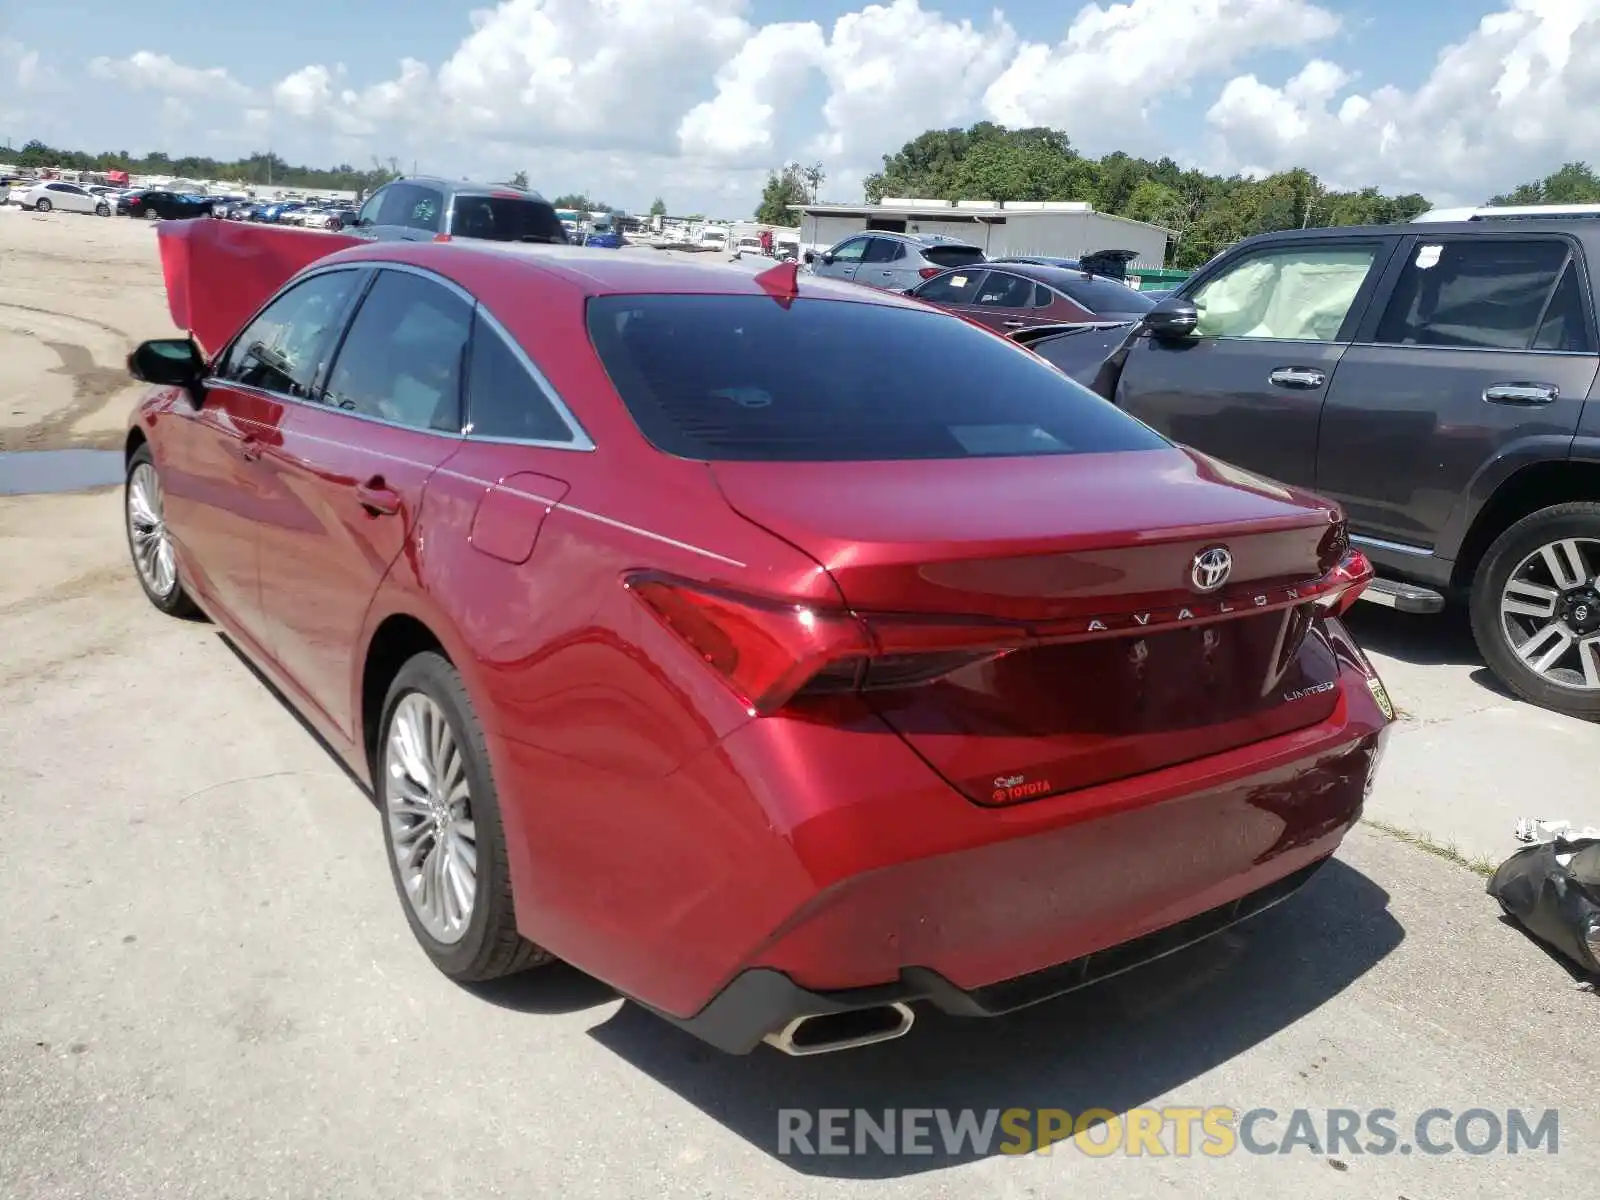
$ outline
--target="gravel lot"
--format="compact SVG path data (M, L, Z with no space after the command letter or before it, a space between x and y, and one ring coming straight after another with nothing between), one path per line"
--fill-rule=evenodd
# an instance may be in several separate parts
M209 625L167 621L146 605L126 565L115 491L0 499L0 820L0 1195L7 1200L178 1197L733 1196L1054 1197L1072 1194L1447 1197L1554 1194L1600 1168L1595 997L1499 917L1475 873L1368 826L1302 896L1235 932L1102 987L1003 1022L969 1025L925 1014L910 1038L851 1055L808 1060L721 1057L566 968L474 992L444 982L413 946L389 882L372 805ZM1559 1154L1265 1156L1093 1159L1069 1147L1029 1157L779 1157L778 1108L1216 1106L1395 1109L1403 1131L1426 1108L1561 1109ZM1600 763L1595 731L1506 699L1488 684L1462 626L1366 610L1357 622L1404 713L1370 815L1476 856L1508 852L1510 822L1528 812L1600 822L1587 787ZM130 400L119 366L132 340L170 331L150 228L124 219L29 215L0 209L0 450L117 444Z

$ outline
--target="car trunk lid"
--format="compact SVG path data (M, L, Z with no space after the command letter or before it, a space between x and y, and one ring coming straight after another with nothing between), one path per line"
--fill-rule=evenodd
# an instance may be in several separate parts
M733 509L815 558L834 580L845 602L872 630L887 665L864 694L882 719L952 784L980 803L1008 803L1062 792L1212 754L1326 719L1337 701L1334 658L1320 638L1308 637L1319 587L1344 554L1343 522L1329 505L1192 452L1170 449L1113 454L873 463L716 463L712 471ZM949 673L918 668L930 652L951 655ZM1211 587L1225 557L1230 565L1220 586Z

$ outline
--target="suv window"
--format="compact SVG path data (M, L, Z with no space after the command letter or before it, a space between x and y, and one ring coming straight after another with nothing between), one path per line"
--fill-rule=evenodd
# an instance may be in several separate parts
M1569 247L1562 239L1501 239L1474 237L1457 240L1419 241L1402 273L1374 338L1379 343L1520 350L1531 348L1569 258ZM1568 296L1576 299L1576 279ZM1549 336L1568 336L1554 331Z
M1332 342L1338 339L1354 302L1376 259L1378 244L1341 246L1309 245L1267 249L1244 255L1200 286L1191 297L1199 313L1197 331L1201 336Z
M449 231L451 235L507 242L540 242L563 244L567 242L564 230L553 206L529 198L514 196L456 194Z
M382 270L367 293L338 352L323 398L332 407L414 428L456 433L461 431L461 398L462 364L472 323L473 305L442 284L408 272Z
M921 256L931 264L944 268L963 266L984 262L986 257L982 251L972 247L960 245L935 245L922 247Z
M934 312L890 306L801 299L786 307L755 296L650 295L596 297L587 306L590 337L615 387L643 435L665 453L701 461L879 461L1049 455L1165 448L1169 442L1025 350L975 326Z
M1001 308L1023 308L1031 306L1034 298L1035 285L1033 281L1001 271L990 271L974 302L979 306Z
M443 209L443 196L438 190L411 183L400 182L383 189L384 201L378 212L377 224L389 226L402 226L430 232L438 232Z
M540 381L503 335L479 314L474 320L468 377L468 409L471 433L475 436L570 444L575 437Z
M1550 302L1533 343L1533 349L1579 353L1592 352L1579 277L1577 261L1569 260Z
M831 252L835 261L850 262L857 262L861 260L866 250L869 239L862 237L858 237L849 240L834 248Z
M867 249L862 259L865 263L885 263L894 261L904 256L904 243L885 238L871 238Z
M940 304L972 304L988 274L985 270L969 272L958 270L953 270L930 280L913 293L919 299Z
M224 380L249 387L301 398L309 397L321 367L325 365L343 316L364 273L354 270L324 272L295 285L274 300L241 333L227 353L218 374Z
M357 215L356 225L361 226L369 226L379 223L380 214L390 192L396 185L388 185L377 190L362 204Z

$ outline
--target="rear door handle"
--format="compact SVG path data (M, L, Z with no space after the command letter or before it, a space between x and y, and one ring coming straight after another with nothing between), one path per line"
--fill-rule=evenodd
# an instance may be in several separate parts
M1322 372L1314 369L1295 367L1283 367L1272 371L1269 376L1269 380L1273 385L1290 389L1309 390L1322 387L1326 382L1326 375Z
M1537 406L1551 403L1559 398L1559 388L1555 385L1540 383L1499 383L1490 386L1483 391L1483 399L1489 403L1519 406Z
M393 489L389 488L381 476L375 476L356 486L356 497L361 506L372 515L393 515L399 511L401 504L400 496Z
M1018 329L1026 327L1026 322L1018 320L1003 321L1003 327L1010 329Z

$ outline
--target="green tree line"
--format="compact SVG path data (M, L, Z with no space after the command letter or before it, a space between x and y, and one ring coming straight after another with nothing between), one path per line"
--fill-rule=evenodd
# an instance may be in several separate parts
M1065 132L1047 128L1012 129L982 121L966 129L928 130L883 159L882 170L867 177L864 197L869 203L890 197L1007 201L1088 201L1098 210L1169 227L1169 265L1192 270L1243 237L1282 229L1405 222L1432 207L1421 194L1386 195L1374 186L1349 192L1328 188L1313 172L1298 168L1255 179L1219 176L1180 167L1171 158L1142 159L1118 151L1095 159L1077 153ZM1492 198L1491 203L1600 203L1600 179L1586 163L1569 163L1545 179ZM788 206L814 202L820 180L793 163L769 173L755 219L785 225L796 221Z
M127 151L104 151L96 154L52 147L39 140L30 140L18 151L0 153L21 169L55 167L83 171L121 170L134 174L171 176L186 179L235 181L243 184L359 191L366 192L401 175L398 160L390 159L386 165L374 159L371 168L361 169L346 163L328 169L291 164L274 153L255 153L237 160L220 160L204 156L184 156L175 158L159 151L136 157Z

